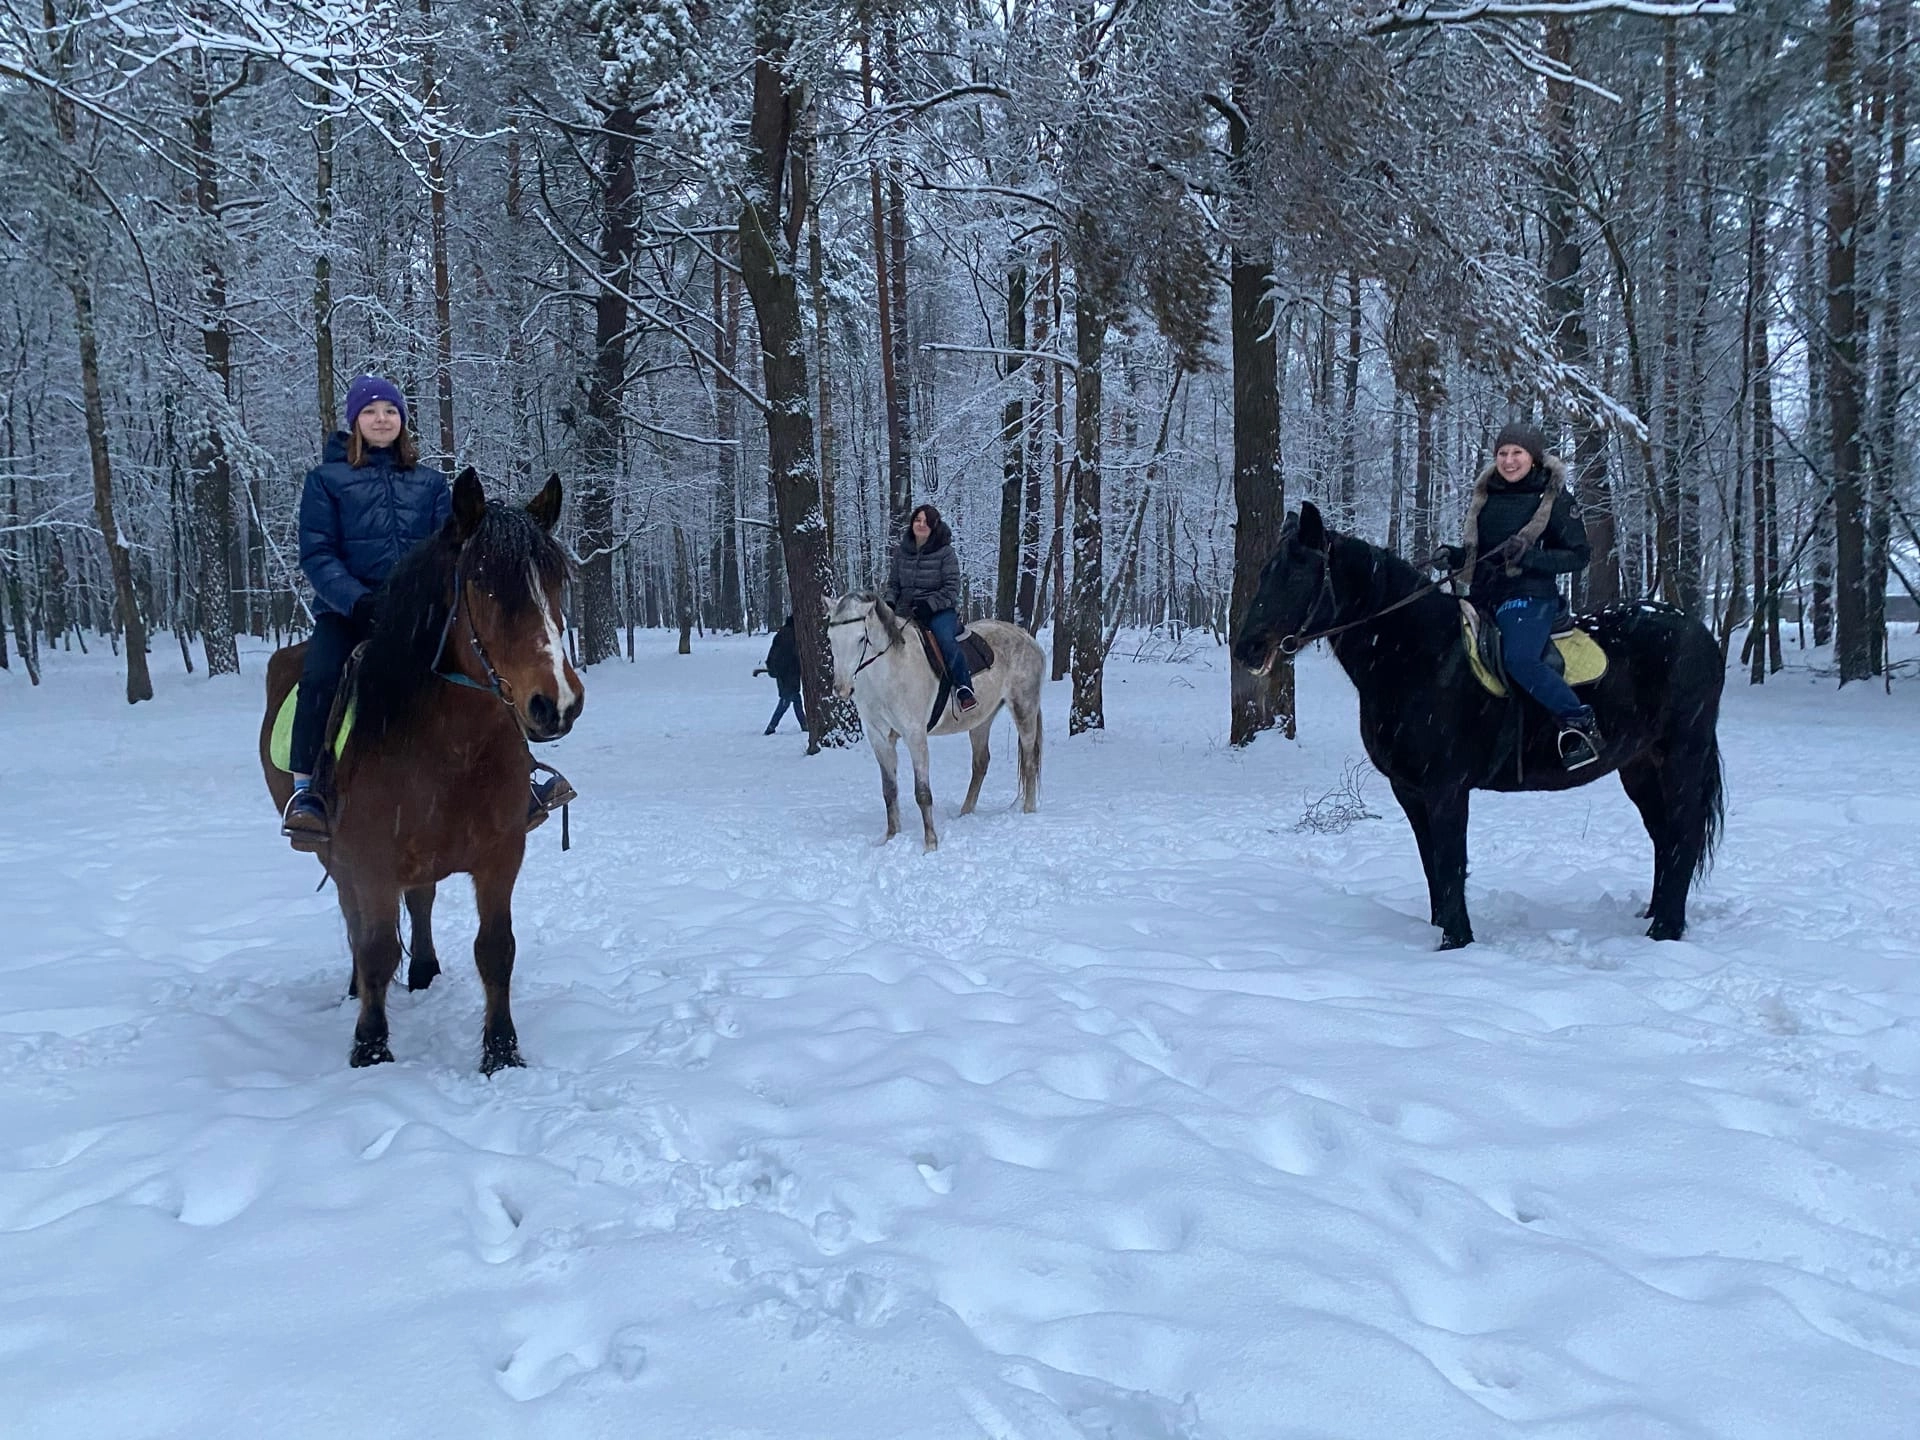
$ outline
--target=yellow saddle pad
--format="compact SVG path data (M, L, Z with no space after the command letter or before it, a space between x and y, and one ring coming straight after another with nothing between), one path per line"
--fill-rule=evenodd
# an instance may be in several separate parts
M288 693L276 715L270 739L269 753L272 763L280 770L290 772L291 743L295 711L300 687L296 684ZM334 741L334 756L337 761L343 754L354 723L356 707L354 700L349 699Z
M1608 655L1587 631L1577 628L1552 638L1561 656L1564 668L1564 678L1569 685L1577 687L1594 683L1607 673ZM1463 639L1472 672L1482 686L1495 697L1509 694L1507 685L1488 669L1480 653L1477 628L1484 621L1469 603L1462 602Z

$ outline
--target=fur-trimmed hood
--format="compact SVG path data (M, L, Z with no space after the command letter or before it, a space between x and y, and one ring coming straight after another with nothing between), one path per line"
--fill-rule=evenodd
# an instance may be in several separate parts
M1566 491L1567 466L1557 454L1547 453L1542 464L1534 465L1521 480L1510 484L1500 478L1497 466L1489 464L1477 478L1463 528L1461 547L1465 553L1464 572L1472 576L1477 559L1480 517L1491 496L1538 494L1540 498L1530 517L1514 534L1525 541L1524 549L1530 549L1547 529L1558 497ZM1519 575L1518 556L1504 567L1509 578Z

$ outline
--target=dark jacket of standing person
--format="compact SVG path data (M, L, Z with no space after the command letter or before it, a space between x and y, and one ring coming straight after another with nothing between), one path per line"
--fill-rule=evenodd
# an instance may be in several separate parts
M765 669L776 682L780 695L798 694L801 689L801 670L796 641L794 617L790 615L774 635L765 659Z

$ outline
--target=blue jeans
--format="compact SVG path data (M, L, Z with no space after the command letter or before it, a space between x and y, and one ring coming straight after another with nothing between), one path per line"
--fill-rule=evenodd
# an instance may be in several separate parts
M777 706L766 728L766 733L771 734L776 730L788 709L792 708L799 726L804 730L806 725L801 692L797 688L791 692L781 689Z
M928 626L936 641L945 662L950 679L955 689L971 689L971 675L957 639L960 624L956 611L950 608L934 613Z
M1509 678L1562 721L1585 717L1591 712L1559 674L1543 659L1559 609L1558 597L1523 596L1507 600L1497 608L1494 619L1501 636L1503 662Z

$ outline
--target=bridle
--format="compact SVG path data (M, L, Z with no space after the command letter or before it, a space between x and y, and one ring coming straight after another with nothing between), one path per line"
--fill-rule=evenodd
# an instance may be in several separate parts
M1303 634L1295 632L1282 637L1278 644L1279 652L1292 657L1307 645L1374 622L1425 597L1467 572L1463 566L1417 588L1398 600L1370 614L1346 622ZM1330 613L1337 613L1338 600L1332 588L1330 555L1325 551L1317 551L1321 567L1321 585L1301 624L1306 625L1320 609L1323 599L1330 603Z
M855 677L895 647L896 642L892 635L888 636L887 642L882 648L871 651L871 636L866 624L875 616L875 609L869 608L857 616L827 622L829 629L858 624L863 628L860 640L862 658L853 671Z

